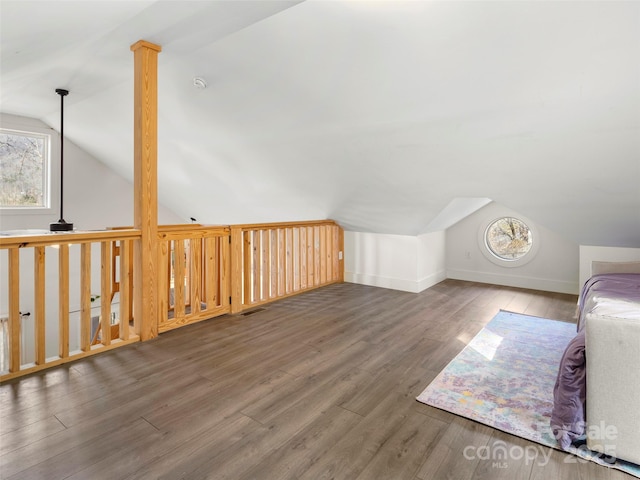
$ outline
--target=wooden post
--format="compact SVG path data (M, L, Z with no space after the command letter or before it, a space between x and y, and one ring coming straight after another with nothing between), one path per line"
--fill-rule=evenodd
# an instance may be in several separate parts
M134 315L141 340L145 341L158 335L158 274L157 175L157 55L162 50L160 46L141 40L131 46L134 56L134 227L141 230L141 239L134 243Z

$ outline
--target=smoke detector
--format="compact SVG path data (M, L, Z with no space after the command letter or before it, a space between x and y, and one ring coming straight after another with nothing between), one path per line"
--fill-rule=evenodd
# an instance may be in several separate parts
M201 89L205 89L207 86L207 84L204 78L200 77L194 77L193 80L193 84L196 88Z

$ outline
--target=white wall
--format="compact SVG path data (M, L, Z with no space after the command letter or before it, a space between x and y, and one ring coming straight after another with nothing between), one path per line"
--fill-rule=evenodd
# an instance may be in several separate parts
M446 261L447 277L456 279L564 293L577 294L579 289L578 278L579 248L577 244L564 238L509 209L496 203L491 203L448 229L446 233ZM503 216L514 216L524 221L533 229L535 253L533 249L527 256L528 263L508 266L504 263L500 265L489 259L490 254L486 253L481 240L485 229L492 221Z
M64 143L64 216L66 221L73 223L75 229L90 230L116 226L133 225L133 184L66 139ZM27 229L49 229L49 224L59 219L59 152L58 133L39 120L5 114L0 114L0 123L4 128L25 129L35 128L53 133L55 138L52 147L52 212L43 214L31 213L9 213L0 210L0 230ZM188 219L181 218L166 207L159 205L158 212L158 220L160 224L189 223ZM133 170L133 151L131 157L131 167Z
M417 293L445 279L444 232L436 232L418 236L413 236L352 232L346 231L344 236L345 248L345 280L350 282Z
M446 234L444 230L420 235L417 237L418 257L418 292L426 289L438 283L446 278Z
M345 281L412 292L419 292L447 278L565 293L575 294L579 292L578 278L579 248L577 244L557 235L514 211L495 203L491 203L444 231L417 236L409 236L354 232L345 232ZM507 264L490 259L490 254L483 252L483 233L489 223L503 216L515 216L525 221L533 230L535 246L527 257L525 262Z

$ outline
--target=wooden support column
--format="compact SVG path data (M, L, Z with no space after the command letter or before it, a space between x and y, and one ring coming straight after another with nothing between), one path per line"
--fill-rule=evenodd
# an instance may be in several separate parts
M143 341L156 337L158 333L158 235L157 212L157 55L162 50L160 46L141 40L131 46L134 56L134 227L141 230L141 239L136 241L134 245L134 314L137 333Z

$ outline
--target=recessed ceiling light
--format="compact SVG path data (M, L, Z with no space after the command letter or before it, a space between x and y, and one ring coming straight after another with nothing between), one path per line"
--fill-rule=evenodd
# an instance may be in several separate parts
M205 89L207 86L207 84L204 78L200 77L194 77L193 79L193 83L196 88L201 89Z

